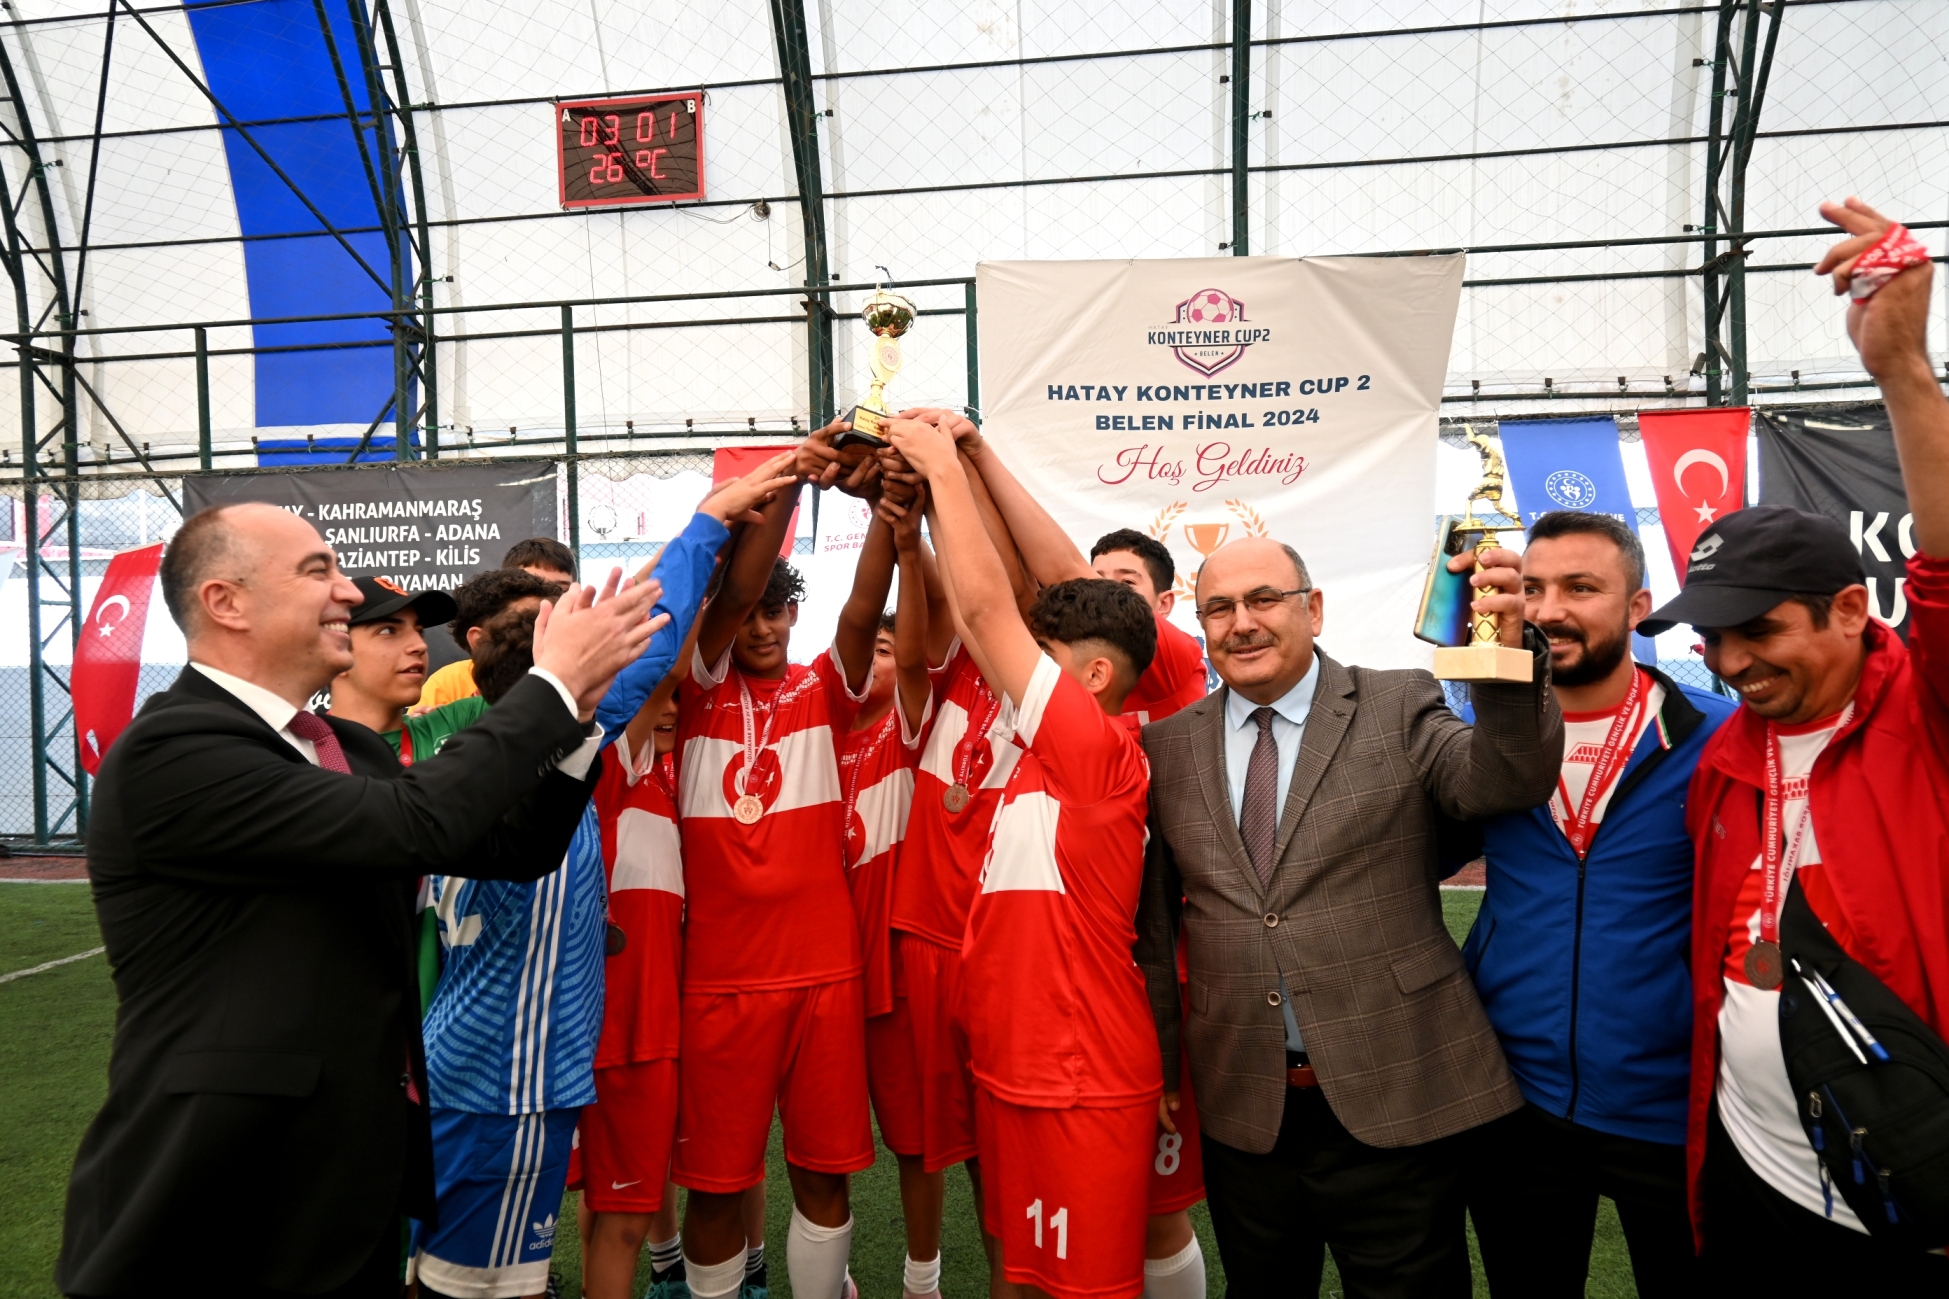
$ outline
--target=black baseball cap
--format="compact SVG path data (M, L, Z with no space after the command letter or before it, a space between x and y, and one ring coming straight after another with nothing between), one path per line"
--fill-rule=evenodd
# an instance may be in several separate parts
M1795 594L1830 595L1867 580L1860 556L1842 525L1830 518L1780 505L1755 505L1727 514L1700 534L1691 553L1681 594L1641 622L1638 631L1655 636L1681 623L1701 627L1736 627L1767 612Z
M350 625L359 625L390 616L404 608L413 607L423 627L450 622L457 615L457 606L453 598L443 589L430 589L415 593L406 590L385 577L359 577L352 579L364 597L363 602L354 609L349 619Z

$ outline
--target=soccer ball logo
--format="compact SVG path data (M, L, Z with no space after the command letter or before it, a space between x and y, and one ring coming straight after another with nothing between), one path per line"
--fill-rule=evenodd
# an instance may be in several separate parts
M1243 318L1243 306L1221 290L1209 288L1199 291L1178 306L1178 318L1181 323L1204 324L1226 324Z
M1180 362L1203 375L1211 376L1231 365L1245 354L1246 344L1236 341L1231 331L1223 328L1245 321L1244 304L1220 289L1205 287L1177 305L1174 325L1219 330L1223 333L1187 335L1170 331L1153 331L1153 342L1162 343L1166 341Z

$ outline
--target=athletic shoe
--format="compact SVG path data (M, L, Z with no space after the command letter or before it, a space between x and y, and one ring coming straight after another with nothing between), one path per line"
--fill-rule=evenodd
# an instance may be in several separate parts
M667 1273L661 1278L653 1281L643 1299L690 1299L690 1291L686 1279L680 1275L673 1277ZM676 1272L680 1269L674 1268L670 1272Z
M757 1284L747 1281L741 1288L738 1299L768 1299L768 1288L762 1284Z

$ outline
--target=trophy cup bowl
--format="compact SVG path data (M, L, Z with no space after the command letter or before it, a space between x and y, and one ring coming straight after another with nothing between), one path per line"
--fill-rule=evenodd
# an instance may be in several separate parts
M873 376L868 396L845 416L852 428L834 438L833 446L838 449L861 448L877 451L890 445L882 435L882 425L892 414L885 403L884 389L903 366L903 354L899 340L912 328L917 315L915 305L904 296L881 288L866 303L860 314L874 337L868 353Z

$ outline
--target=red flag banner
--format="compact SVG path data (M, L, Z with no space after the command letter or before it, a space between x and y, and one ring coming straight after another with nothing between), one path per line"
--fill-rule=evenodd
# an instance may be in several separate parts
M70 683L77 729L82 738L81 763L90 775L96 774L108 749L131 720L137 688L148 609L164 547L158 544L116 554L110 561L75 649Z
M781 453L795 449L796 444L782 446L722 448L716 449L713 454L712 485L714 490L725 482L744 476ZM795 506L787 527L780 554L789 559L794 549L796 529L800 508Z
M1728 407L1700 410L1640 412L1639 426L1671 555L1681 586L1688 566L1688 556L1698 535L1713 521L1745 505L1745 476L1750 407Z

